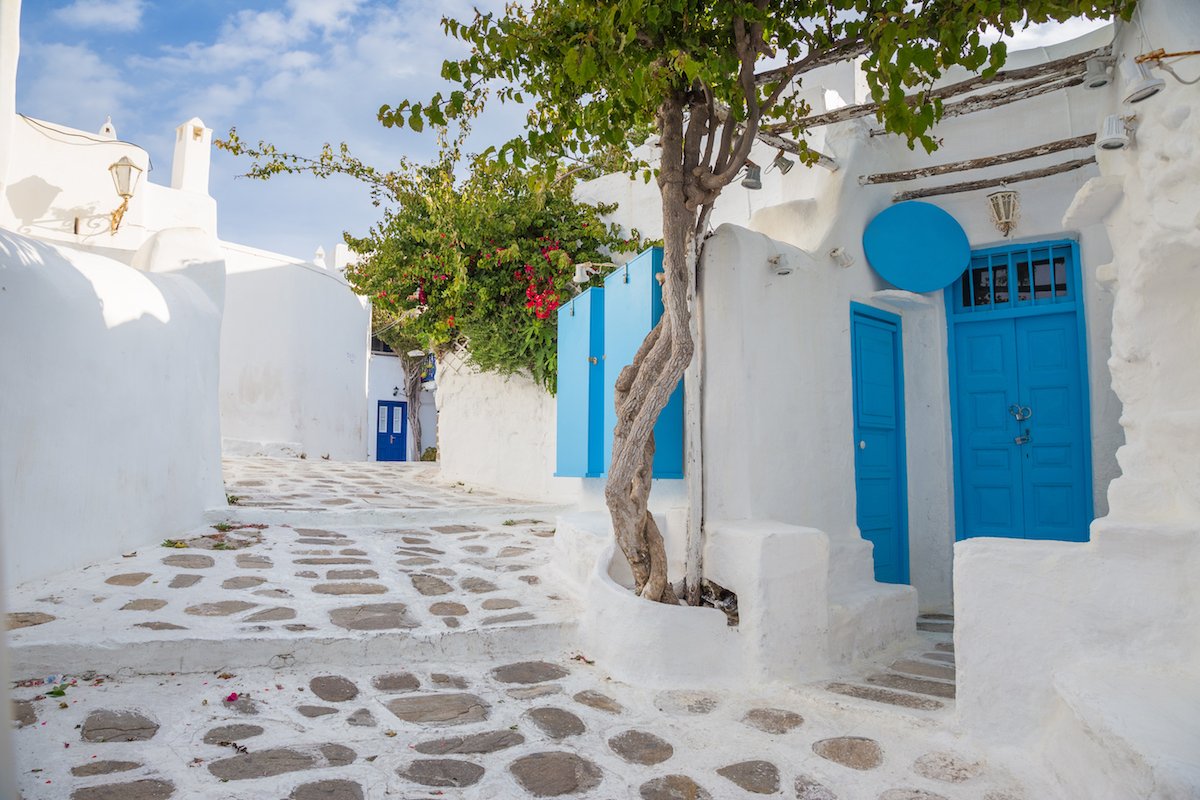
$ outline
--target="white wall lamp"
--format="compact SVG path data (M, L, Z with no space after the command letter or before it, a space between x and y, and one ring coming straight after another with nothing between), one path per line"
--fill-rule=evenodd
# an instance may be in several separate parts
M829 251L828 255L839 268L845 269L851 267L855 262L855 258L842 247L835 247Z
M593 276L601 274L603 269L610 268L617 268L616 264L609 262L581 262L575 265L575 272L573 277L573 281L578 284L583 284L588 282Z
M1165 85L1165 80L1152 75L1147 64L1128 57L1122 64L1122 72L1125 79L1124 102L1128 104L1135 104L1145 100L1161 91Z
M786 255L780 253L776 253L768 258L768 265L774 273L779 276L783 276L791 274L794 269Z
M128 207L128 203L134 192L143 169L135 164L128 156L123 156L108 167L113 180L116 192L122 199L121 203L110 215L110 233L115 234Z
M761 175L762 172L761 167L751 160L747 160L745 164L745 173L740 185L748 190L759 190L762 188Z
M1020 216L1019 196L1017 192L1008 190L991 193L987 196L990 217L996 228L1007 238L1011 232L1015 228Z
M1086 89L1097 89L1108 85L1111 81L1110 68L1114 62L1112 58L1094 57L1086 60L1086 73L1084 83Z
M789 173L796 163L794 160L789 158L785 155L783 150L780 150L772 162L772 164L780 173L785 175Z
M1133 127L1132 123L1136 119L1135 115L1124 116L1115 114L1106 116L1097 134L1096 143L1097 148L1110 151L1123 149L1130 145Z

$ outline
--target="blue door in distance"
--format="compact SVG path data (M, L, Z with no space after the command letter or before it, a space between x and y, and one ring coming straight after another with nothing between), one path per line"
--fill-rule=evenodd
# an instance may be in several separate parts
M376 461L406 461L407 421L407 403L400 401L378 401L377 426Z
M980 536L1087 541L1092 514L1089 417L1078 246L1072 241L1010 246L975 252L968 270L946 293L950 351L956 491L957 539Z
M862 536L873 544L875 580L888 583L909 583L909 574L901 329L899 317L855 302L851 307L851 331L857 523Z

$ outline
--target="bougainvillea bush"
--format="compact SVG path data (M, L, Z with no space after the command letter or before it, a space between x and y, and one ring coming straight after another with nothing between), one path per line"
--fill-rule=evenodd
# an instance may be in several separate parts
M246 175L264 179L283 172L307 172L323 177L340 172L366 182L384 215L365 237L346 236L347 243L360 257L345 275L358 293L368 296L376 309L400 320L406 336L437 352L465 338L469 357L481 370L503 373L526 372L550 392L556 391L556 310L583 288L572 281L577 262L610 262L614 254L639 251L645 244L636 230L627 232L602 220L616 207L575 202L573 174L546 163L527 169L461 153L462 134L453 142L443 136L438 157L425 165L402 159L396 171L380 171L351 156L344 145L338 149L327 146L316 159L281 153L269 144L246 145L233 130L218 146L256 160Z

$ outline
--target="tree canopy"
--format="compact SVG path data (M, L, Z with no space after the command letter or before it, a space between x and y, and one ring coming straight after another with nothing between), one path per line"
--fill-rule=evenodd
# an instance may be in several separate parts
M426 164L403 159L395 170L381 170L359 161L345 147L326 146L315 159L284 153L261 141L256 147L243 142L233 130L219 146L256 160L248 175L264 179L283 172L307 172L323 177L342 172L369 185L375 202L382 207L382 218L365 236L346 235L346 242L360 258L346 270L347 280L396 326L393 335L435 351L467 340L469 359L482 370L506 373L525 371L550 392L556 390L556 310L582 288L572 282L576 262L609 260L614 253L640 249L643 243L637 231L626 232L602 219L616 207L575 202L573 175L532 175L513 164L462 155L463 132L451 142L444 132L438 157Z

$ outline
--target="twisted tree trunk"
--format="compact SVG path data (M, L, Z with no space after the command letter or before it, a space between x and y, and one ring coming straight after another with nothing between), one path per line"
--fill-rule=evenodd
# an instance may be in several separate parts
M421 376L425 359L415 359L403 354L399 354L405 377L405 391L407 402L408 427L413 441L413 453L410 460L419 461L423 453L422 442L422 432L419 413L421 404Z
M695 211L688 209L683 159L684 95L675 95L663 103L659 110L662 154L658 183L662 194L664 251L663 316L639 349L631 365L624 368L617 378L615 392L617 419L605 498L613 520L615 538L630 564L635 583L634 591L647 599L670 603L679 602L668 580L666 554L662 536L647 506L653 471L653 427L692 358L694 346L690 332L687 293L691 238L694 234Z

